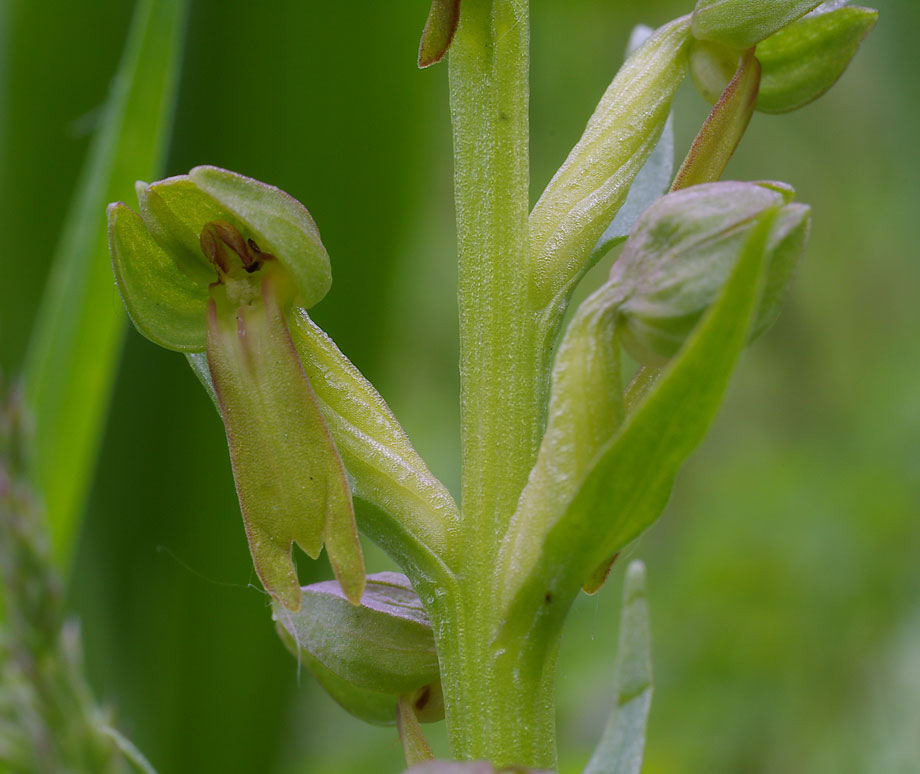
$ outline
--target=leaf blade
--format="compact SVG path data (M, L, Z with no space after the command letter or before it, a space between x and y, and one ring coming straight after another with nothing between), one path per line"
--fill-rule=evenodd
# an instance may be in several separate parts
M176 94L179 56L186 13L186 0L141 0L137 7L126 47L106 106L105 119L95 137L67 219L31 339L25 365L25 394L35 422L30 473L44 499L55 562L65 568L70 563L79 516L87 491L123 336L125 318L113 287L103 214L107 202L129 198L135 179L155 174L163 162Z

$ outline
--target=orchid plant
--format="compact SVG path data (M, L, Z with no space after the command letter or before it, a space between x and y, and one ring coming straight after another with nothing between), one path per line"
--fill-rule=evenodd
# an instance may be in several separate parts
M579 592L596 593L620 554L660 517L681 465L707 432L741 351L775 320L808 240L810 211L784 182L719 181L754 112L787 113L816 99L837 81L877 19L872 9L815 0L698 0L692 12L658 28L634 30L625 63L601 98L581 137L531 210L528 204L528 0L434 0L418 53L421 68L449 57L459 255L462 486L457 500L431 472L382 398L308 313L331 291L331 263L316 224L305 206L271 185L211 165L136 188L138 206L117 202L108 207L108 243L119 290L134 327L154 343L185 354L223 420L243 521L255 571L270 597L278 635L336 701L366 722L396 725L411 772L472 774L556 769L554 665L566 614ZM652 685L644 567L632 561L626 572L614 710L586 774L635 774L640 770ZM671 101L687 72L713 108L675 173ZM314 559L325 546L335 578L302 588L291 553L294 542ZM382 547L403 570L365 576L359 532ZM618 248L608 279L576 306L572 294L592 265ZM420 724L446 719L453 761L434 761Z

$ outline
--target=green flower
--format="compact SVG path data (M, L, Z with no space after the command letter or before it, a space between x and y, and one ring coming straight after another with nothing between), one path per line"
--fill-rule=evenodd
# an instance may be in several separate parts
M226 431L237 490L255 569L265 589L289 610L300 608L301 590L290 554L293 541L314 559L325 544L334 571L348 599L357 604L364 588L364 567L345 470L290 335L287 319L296 306L307 308L321 300L331 285L330 262L312 217L302 205L279 189L225 170L207 166L194 168L189 174L137 186L140 215L121 202L108 206L110 250L117 283L129 315L140 333L161 346L186 353L205 352Z

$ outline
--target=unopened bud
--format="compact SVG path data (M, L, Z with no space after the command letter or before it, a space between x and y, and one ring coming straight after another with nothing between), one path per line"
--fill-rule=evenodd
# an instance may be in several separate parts
M789 202L789 188L768 184L725 182L695 186L665 196L642 216L611 272L611 284L619 290L619 331L630 354L644 364L660 365L674 355L719 293L732 270L754 226L769 210L776 210L767 241L768 281L753 329L755 336L775 317L807 239L810 211L806 206Z
M348 711L372 723L389 724L396 722L398 697L408 697L419 721L432 722L443 718L443 700L440 687L438 658L430 623L420 601L404 575L386 572L369 576L360 604L356 606L349 602L338 583L327 581L302 588L302 606L295 614L278 605L274 605L274 617L283 640L294 653L303 659L329 694Z

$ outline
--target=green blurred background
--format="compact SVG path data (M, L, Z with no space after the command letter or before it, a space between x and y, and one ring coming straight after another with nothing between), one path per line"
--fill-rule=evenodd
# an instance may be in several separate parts
M903 0L879 0L881 21L840 83L819 102L786 117L757 115L726 177L787 179L815 210L812 244L782 318L746 355L716 425L680 478L670 507L634 550L649 566L657 682L644 772L897 774L920 771L920 255L911 231L920 216L918 5ZM337 4L315 0L192 0L175 129L166 172L175 175L201 163L217 164L279 185L310 207L333 259L334 289L313 315L389 401L435 472L456 492L458 448L456 309L449 122L445 65L419 73L414 60L427 0ZM69 606L82 618L89 673L96 691L162 774L170 772L396 772L402 758L394 730L365 727L327 700L278 643L249 561L219 418L181 357L153 346L131 330L127 341L73 574ZM124 0L1 0L0 13L0 230L6 247L0 289L0 366L9 374L20 365L59 229L122 46L133 4ZM533 0L532 193L535 198L577 138L597 99L619 65L629 31L639 21L657 26L690 7L670 0ZM598 596L577 602L559 659L561 771L580 772L609 710L621 571ZM708 108L687 84L676 99L678 153L686 148ZM301 561L304 582L329 571ZM372 553L371 570L388 567L385 557ZM443 731L434 731L435 745L445 754Z

